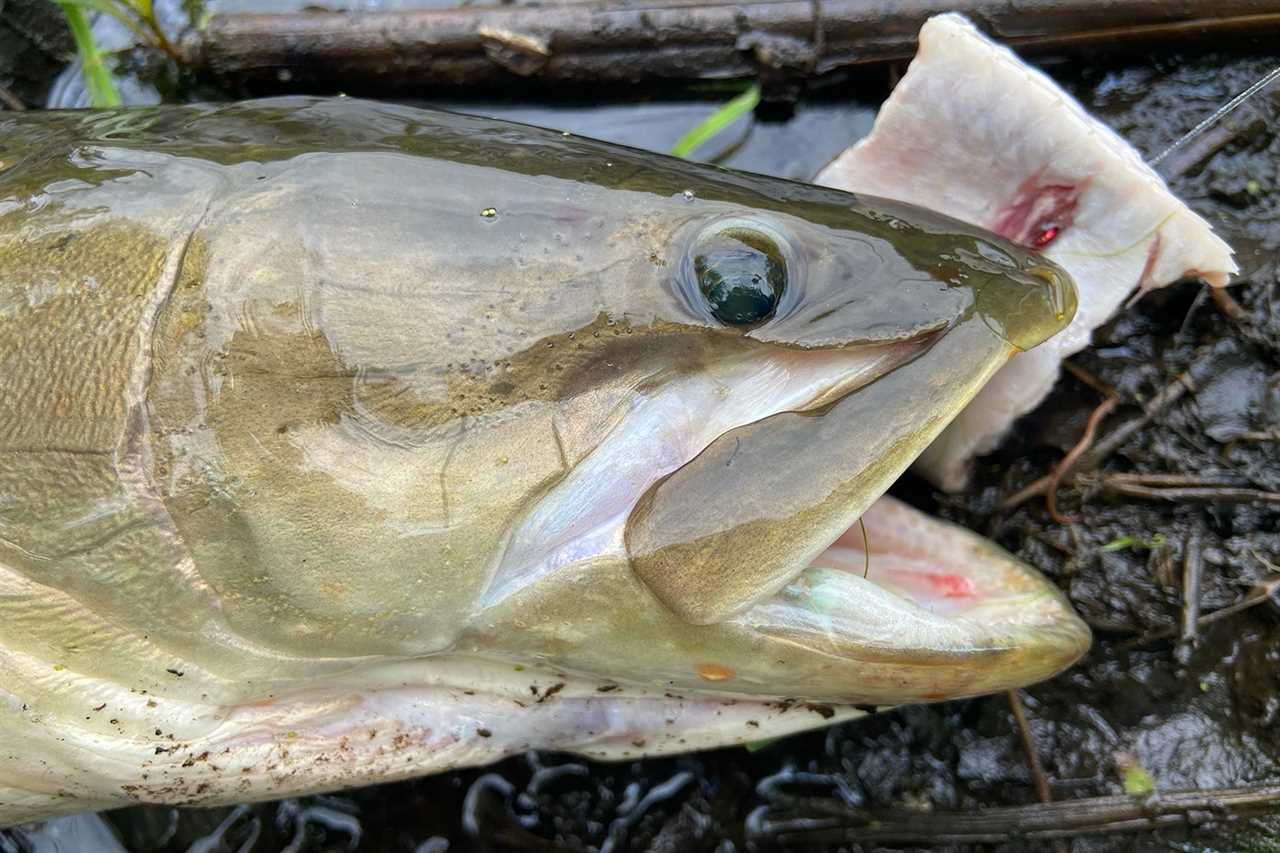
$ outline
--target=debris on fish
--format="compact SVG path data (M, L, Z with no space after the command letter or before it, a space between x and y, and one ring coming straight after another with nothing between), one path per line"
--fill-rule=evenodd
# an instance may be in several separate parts
M1222 287L1237 270L1230 247L1213 233L1211 226L1173 195L1162 180L1121 137L1086 111L1046 75L1022 62L1010 49L993 43L960 14L951 13L932 18L921 29L918 54L879 113L872 133L839 156L815 178L822 185L914 203L989 229L1049 257L1071 273L1079 290L1079 309L1069 328L1035 350L1015 356L918 459L914 467L943 489L956 491L967 483L973 458L993 450L1017 418L1033 409L1051 391L1063 359L1088 346L1092 330L1106 321L1135 289L1140 293L1192 276Z

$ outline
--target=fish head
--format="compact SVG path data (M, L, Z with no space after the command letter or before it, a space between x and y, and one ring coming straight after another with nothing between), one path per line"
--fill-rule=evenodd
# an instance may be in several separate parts
M704 175L691 213L647 218L647 243L664 246L626 320L625 345L599 358L619 371L609 396L585 387L562 410L561 434L597 436L517 523L469 633L470 648L616 680L743 695L882 704L972 695L1037 681L1065 667L1087 649L1089 634L1052 583L990 542L879 497L1010 356L1050 337L1071 320L1076 296L1068 274L1039 255L986 232L909 205L760 179L760 204L738 192L743 178Z
M910 510L867 515L883 493L1008 358L1063 329L1076 309L1070 276L1051 262L994 234L912 205L698 164L498 121L336 101L308 102L287 114L294 139L251 148L209 144L238 181L206 209L184 256L184 281L160 316L148 406L165 508L201 577L219 592L228 624L264 647L349 661L417 659L430 668L449 655L534 665L637 684L878 704L986 692L1046 676L1082 653L1088 635L1053 586L1010 557L949 528L928 543L904 540L898 529ZM276 118L252 106L216 110L206 122L219 143ZM848 572L851 530L867 527L870 565ZM262 664L282 692L308 673ZM905 563L885 549L899 541L926 549ZM198 121L183 126L183 153L201 132Z

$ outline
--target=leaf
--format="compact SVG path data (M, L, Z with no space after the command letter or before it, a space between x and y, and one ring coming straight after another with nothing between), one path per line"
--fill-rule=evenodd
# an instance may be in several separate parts
M1100 550L1106 552L1113 552L1127 549L1142 550L1153 550L1161 547L1166 544L1166 536L1162 533L1157 533L1148 541L1132 535L1121 536L1101 546Z
M761 97L761 86L757 83L751 86L744 92L721 107L714 113L689 131L676 143L671 152L674 156L687 158L696 150L721 132L739 118L753 110L759 104Z
M102 61L102 55L95 43L84 7L76 2L60 2L81 59L83 73L92 104L96 107L120 106L121 100L109 70Z
M1131 796L1140 796L1153 793L1156 789L1155 783L1149 772L1139 765L1135 764L1124 769L1122 783L1125 793Z
M743 744L746 750L750 753L754 753L765 749L771 746L780 740L780 737L764 738L757 740L747 741Z

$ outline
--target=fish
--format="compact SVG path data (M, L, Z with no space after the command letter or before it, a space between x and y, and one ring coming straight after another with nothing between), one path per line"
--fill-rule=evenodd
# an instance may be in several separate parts
M488 762L525 749L559 749L610 760L748 742L854 718L877 706L982 695L1059 673L1088 649L1090 633L1053 583L994 544L882 494L1007 359L1061 331L1077 310L1073 283L1063 268L1006 238L913 205L732 171L501 121L349 99L282 98L240 103L0 116L0 825L136 803L214 805L347 787Z
M1178 198L1125 140L1092 115L1051 79L987 37L960 13L932 16L920 29L918 53L878 114L873 132L841 153L814 178L824 186L911 202L983 227L1044 254L1069 272L1078 290L1080 308L1067 328L1040 347L1012 358L917 460L913 469L945 491L960 491L969 483L974 459L998 446L1018 418L1038 406L1053 388L1063 359L1087 347L1093 330L1109 320L1126 300L1190 277L1216 287L1224 287L1238 270L1231 247Z

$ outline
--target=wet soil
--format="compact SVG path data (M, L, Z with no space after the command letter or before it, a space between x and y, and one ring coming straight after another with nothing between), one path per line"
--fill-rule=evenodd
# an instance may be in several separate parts
M1205 615L1238 601L1280 563L1280 504L1230 501L1212 493L1163 501L1118 494L1106 484L1116 473L1176 474L1233 487L1280 492L1280 135L1280 86L1232 116L1222 129L1171 156L1172 187L1238 249L1243 275L1229 291L1239 309L1219 305L1191 280L1147 296L1095 334L1095 345L1072 359L1086 374L1115 389L1122 402L1101 426L1102 437L1141 412L1142 404L1185 376L1184 393L1085 477L1060 489L1057 506L1071 521L1055 522L1040 498L1004 511L1001 500L1051 470L1078 437L1101 395L1071 375L998 452L980 463L974 487L961 496L942 496L910 478L894 489L916 505L983 532L1057 581L1095 631L1096 646L1079 666L1022 694L1031 729L1055 800L1122 793L1125 768L1141 768L1159 792L1280 782L1280 607L1268 602L1203 626L1191 642L1157 638L1180 629L1186 592L1181 581L1188 563L1200 563L1199 606ZM1006 696L896 709L857 722L761 746L625 764L597 764L555 754L530 754L489 767L321 797L212 810L129 809L106 816L132 851L266 851L621 850L726 851L779 848L765 821L769 810L808 797L871 808L961 809L1033 803L1036 797ZM1147 156L1154 155L1277 62L1274 56L1210 55L1135 58L1109 67L1049 69ZM1246 823L1072 839L1071 851L1280 850L1280 815ZM728 152L732 163L777 171L777 147L763 146L771 162L756 164L739 145ZM830 140L831 127L814 117L831 106L801 104L798 113ZM1045 843L1021 842L951 849L1016 851L1050 849ZM852 106L832 122L865 127L867 107ZM860 78L853 90L873 97L883 81ZM560 108L557 127L588 120ZM850 843L840 849L908 849ZM760 136L785 133L778 127L756 127Z

